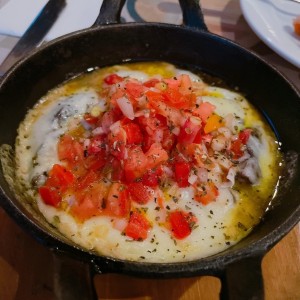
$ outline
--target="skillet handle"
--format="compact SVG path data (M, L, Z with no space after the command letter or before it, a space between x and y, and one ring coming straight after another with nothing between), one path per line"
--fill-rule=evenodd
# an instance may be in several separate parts
M208 31L206 24L205 25L203 14L198 0L179 0L180 5L182 10L183 18L183 25L194 28L204 31ZM120 23L120 17L122 9L125 3L125 0L104 0L101 7L100 12L95 22L92 27L95 27L108 24L113 24Z
M264 300L264 292L263 279L262 275L261 266L262 256L258 257L253 257L245 258L229 265L224 272L223 276L220 278L222 283L220 298L222 300Z
M199 2L199 0L179 0L183 16L183 25L184 25L188 27L195 28L204 31L208 31L208 29L204 21L204 19L202 11Z
M54 283L54 292L56 300L97 300L98 298L94 287L93 278L93 273L90 265L85 262L76 260L68 257L66 255L54 252L53 251Z
M103 0L103 2L100 9L100 12L95 22L92 27L95 27L108 24L113 24L120 23L120 19L121 11L125 3L125 0Z

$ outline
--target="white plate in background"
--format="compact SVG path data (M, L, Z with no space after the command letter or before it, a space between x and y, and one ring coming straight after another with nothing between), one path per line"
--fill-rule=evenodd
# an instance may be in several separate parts
M240 0L241 8L244 16L249 25L259 38L278 54L285 59L300 69L300 37L294 33L293 20L300 15L300 4L285 0Z

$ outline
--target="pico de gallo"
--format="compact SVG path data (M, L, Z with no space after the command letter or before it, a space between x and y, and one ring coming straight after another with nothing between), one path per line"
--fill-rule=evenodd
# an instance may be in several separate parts
M195 201L205 206L218 199L220 184L227 183L233 185L239 159L246 153L246 145L253 131L250 127L233 133L228 126L226 118L217 114L212 103L200 100L205 93L205 84L201 82L193 82L187 73L171 78L152 78L144 82L130 77L122 77L117 74L110 74L103 79L101 97L107 100L108 106L106 111L100 111L96 105L88 112L84 114L78 126L69 130L60 137L57 146L57 152L60 163L53 165L44 184L39 189L39 193L45 204L67 210L79 221L84 221L95 216L107 215L127 219L128 223L123 230L124 234L136 240L144 240L151 229L151 222L147 219L147 215L138 207L152 201L158 201L160 209L166 209L163 195L164 185L171 182L181 188L193 188ZM190 212L178 209L168 212L163 224L176 239L183 239L190 235L194 226L200 221ZM208 172L215 172L217 178L209 179ZM72 194L72 202L68 201Z

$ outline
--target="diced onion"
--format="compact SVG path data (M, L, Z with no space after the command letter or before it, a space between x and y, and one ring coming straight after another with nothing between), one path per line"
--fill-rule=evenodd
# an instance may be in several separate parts
M89 147L90 143L90 139L85 139L83 145L85 150L86 149Z
M114 228L120 231L121 232L123 232L125 229L128 223L128 221L124 218L118 218L116 219L115 219L113 224Z
M191 174L188 179L188 181L191 185L195 183L196 182L198 178L197 175L193 174Z
M94 135L101 135L105 133L102 127L98 127L96 128L92 131L93 136Z
M81 121L81 125L83 126L85 130L90 130L92 128L90 124L86 121L83 119Z
M119 107L124 115L125 116L131 120L135 119L133 107L131 102L125 97L122 97L116 100L116 101Z
M231 187L233 186L235 182L236 170L235 168L230 168L229 170L226 178L230 181L231 185L229 186Z
M197 174L200 181L201 182L205 183L206 181L207 183L208 177L208 171L204 168L200 168L198 169L197 170Z
M114 123L109 127L111 128L109 128L111 132L115 134L119 132L121 125L120 121L118 121Z
M179 127L175 127L172 129L172 133L177 136L178 136L180 132L180 128Z

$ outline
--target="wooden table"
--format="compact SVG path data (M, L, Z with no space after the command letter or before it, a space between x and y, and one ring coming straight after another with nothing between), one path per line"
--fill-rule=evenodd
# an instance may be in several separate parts
M7 215L4 211L0 209L0 300L53 300L52 263L52 256L49 250L39 244L19 228ZM133 278L119 275L98 275L95 279L95 285L100 299L167 299L171 300L218 299L218 294L220 290L220 283L218 279L211 277L200 277L188 279L158 280L150 280ZM210 31L225 36L254 51L276 66L283 73L300 89L300 73L298 69L282 59L261 42L251 30L242 16L238 0L202 0L206 22ZM266 300L300 300L300 225L298 225L264 257L262 269L265 283ZM177 1L172 0L161 7L179 12ZM147 1L138 0L135 5L137 10L149 5ZM153 19L154 11L148 10L143 12Z

